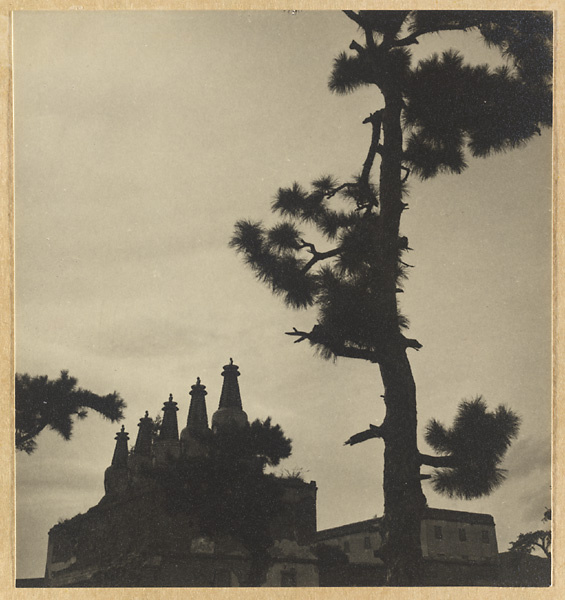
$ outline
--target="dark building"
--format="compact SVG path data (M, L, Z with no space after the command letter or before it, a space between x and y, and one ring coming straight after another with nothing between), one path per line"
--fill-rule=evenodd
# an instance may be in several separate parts
M156 438L153 423L147 412L141 420L133 453L128 448L129 437L123 426L117 434L112 460L104 475L105 494L101 501L87 512L55 526L50 530L45 580L48 587L168 587L238 587L248 580L254 563L248 547L235 532L232 536L229 524L214 535L203 533L201 518L203 508L191 511L172 505L167 481L174 486L179 465L198 465L198 460L207 455L209 440L224 428L249 428L248 417L243 410L238 381L238 367L231 361L223 370L223 384L218 410L213 414L209 428L205 399L207 392L199 379L192 387L186 427L179 433L177 417L178 406L171 395L164 405L161 425ZM276 478L282 489L276 511L270 517L268 531L273 540L261 583L266 586L318 586L317 560L310 546L316 535L316 484L295 478Z

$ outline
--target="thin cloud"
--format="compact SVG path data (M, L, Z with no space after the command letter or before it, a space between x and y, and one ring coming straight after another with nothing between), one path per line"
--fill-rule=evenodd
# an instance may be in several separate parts
M551 468L551 442L549 438L529 437L518 440L510 449L504 466L508 471L508 478L514 481L519 480L528 479L538 474L543 473L543 479L546 480L546 474Z

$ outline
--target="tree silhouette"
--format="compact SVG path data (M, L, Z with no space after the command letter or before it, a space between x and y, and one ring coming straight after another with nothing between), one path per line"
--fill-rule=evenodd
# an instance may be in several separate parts
M266 465L275 466L291 454L291 440L287 438L279 425L272 425L270 416L264 421L256 420L246 427L225 427L206 436L209 455L188 460L178 460L156 471L157 479L165 491L169 510L197 516L198 525L202 534L212 537L232 536L240 542L250 555L250 570L243 585L253 587L260 586L263 582L272 560L269 551L275 542L272 530L272 524L285 508L283 501L285 479L265 472Z
M552 18L547 13L503 11L344 11L358 26L365 43L351 42L353 54L341 53L335 60L329 82L330 91L344 95L364 86L376 86L383 103L363 121L372 128L369 149L359 173L343 182L328 174L313 181L309 190L297 183L278 191L271 207L284 221L268 229L260 222L238 221L231 243L261 280L293 308L317 307L317 322L310 331L288 331L299 342L307 340L324 358L355 358L378 364L384 387L385 420L348 439L349 445L377 437L385 440L383 550L389 585L414 585L421 576L420 520L426 503L421 487L423 464L439 468L432 477L435 490L466 499L486 494L504 479L499 464L518 427L518 418L503 406L490 415L481 399L463 403L450 431L432 421L426 438L441 455L433 458L420 453L417 444L416 390L406 350L422 348L420 341L405 336L409 320L400 312L397 300L410 267L403 259L410 245L400 228L408 177L413 173L424 180L442 173L460 173L467 167L466 156L483 157L519 146L551 124ZM448 30L478 31L487 44L500 50L509 65L499 68L467 65L460 54L452 49L413 65L409 48L425 35ZM318 237L307 240L303 229L318 231ZM370 177L377 161L378 182ZM482 434L484 426L493 434L488 439ZM320 249L321 243L332 245L329 249Z
M117 422L124 418L125 402L117 392L102 397L87 390L77 387L77 379L69 376L68 371L62 370L59 379L51 380L46 376L31 376L27 374L15 374L16 449L31 454L37 447L36 437L47 427L55 431L66 440L71 439L74 423L72 418L85 419L90 408L112 422Z
M537 548L541 549L547 558L551 559L551 549L552 537L551 530L537 530L537 531L519 534L518 539L510 544L510 552L514 553L529 554ZM551 520L551 509L545 509L543 521L546 522Z

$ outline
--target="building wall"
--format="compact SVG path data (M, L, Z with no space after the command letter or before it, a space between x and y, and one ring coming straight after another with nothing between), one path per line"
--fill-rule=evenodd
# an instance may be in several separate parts
M494 521L490 515L434 509L428 509L421 525L421 541L424 560L425 585L494 585L498 576L496 531ZM384 565L378 554L382 541L379 531L379 519L372 519L318 532L318 543L339 547L347 556L350 563L338 565L332 570L320 564L320 586L375 586L384 585L385 578Z
M448 520L426 520L422 522L422 531L421 535L423 556L426 558L456 560L476 562L487 562L495 559L498 553L494 524L490 525L465 522L447 521Z
M319 581L317 559L310 546L300 545L295 541L284 539L276 542L270 553L274 560L272 565L268 571L264 587L318 587Z
M263 587L319 587L319 579L318 568L314 560L313 562L305 563L286 562L280 563L276 563L270 569Z
M212 540L200 534L196 515L167 509L167 500L161 488L148 486L143 492L111 501L104 501L86 513L54 527L50 532L46 570L46 582L49 587L117 586L153 587L224 587L239 586L246 580L250 565L249 554L242 545L228 536ZM273 524L273 532L276 542L271 552L274 563L266 577L271 584L279 586L283 578L287 585L318 586L317 559L308 546L315 534L315 521L316 489L315 483L291 482L285 488L284 509Z
M318 538L320 542L338 546L343 550L348 557L351 563L362 564L383 564L382 560L375 556L375 551L381 547L382 541L380 534L376 531L372 531L369 529L366 530L342 534L326 540Z
M283 509L273 520L271 524L271 531L275 539L287 539L294 540L303 545L314 543L316 538L317 524L317 491L316 482L312 481L307 483L299 479L280 479L284 486L283 503Z
M491 515L432 509L428 509L428 515L422 520L421 529L422 554L424 558L476 562L487 562L495 560L498 554L495 525ZM317 538L319 542L339 546L348 556L351 563L383 564L375 554L383 543L379 531L379 518L364 521L330 529L319 532Z

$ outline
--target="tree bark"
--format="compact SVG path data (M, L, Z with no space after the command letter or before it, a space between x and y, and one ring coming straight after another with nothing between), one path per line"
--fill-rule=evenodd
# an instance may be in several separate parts
M416 388L410 366L404 350L400 350L386 361L381 362L380 369L385 391L386 416L383 425L386 431L385 443L383 488L384 492L384 534L382 554L387 570L387 584L393 586L403 586L418 585L422 577L422 559L420 535L421 521L426 504L426 500L421 488L419 454L417 446L417 429Z
M417 445L416 387L399 327L396 288L396 276L400 219L405 206L402 201L401 160L402 154L402 131L401 122L402 98L398 89L382 87L386 107L383 113L383 149L380 170L380 214L387 275L385 283L386 307L386 318L391 327L386 336L387 344L379 364L383 383L386 414L383 424L385 432L384 471L384 534L382 555L387 569L387 584L393 586L405 586L418 585L421 580L423 566L420 537L421 521L426 502L421 486L420 475L420 457Z

